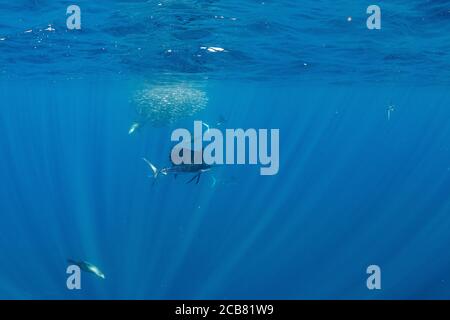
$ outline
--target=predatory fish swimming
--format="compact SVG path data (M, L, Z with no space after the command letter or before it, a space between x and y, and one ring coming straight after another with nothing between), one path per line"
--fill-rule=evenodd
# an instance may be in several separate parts
M191 173L195 175L187 182L188 184L196 179L196 184L198 184L200 179L201 174L210 170L211 170L212 166L207 164L203 161L199 164L184 164L186 163L178 164L174 163L170 156L170 160L172 164L171 166L166 168L158 169L149 161L145 158L142 158L147 164L151 170L153 178L157 178L161 174L163 175L174 174L175 179L178 174ZM184 149L180 150L181 155L184 151L191 152L191 159L195 159L195 153L199 152L203 153L203 151L195 151Z
M68 259L68 263L78 266L81 270L86 272L95 274L97 276L103 279L105 279L105 276L101 270L96 266L86 261L80 261L78 262L71 259Z

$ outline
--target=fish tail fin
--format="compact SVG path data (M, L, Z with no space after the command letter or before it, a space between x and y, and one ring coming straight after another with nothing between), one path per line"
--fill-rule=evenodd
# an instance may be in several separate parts
M210 129L209 123L208 125L207 123L202 121L202 125L206 127L207 131L211 130Z
M152 163L145 158L142 158L142 159L149 167L151 169L153 178L157 179L158 175L160 172Z
M211 188L214 188L216 186L217 180L215 177L215 176L212 175L211 177L212 181Z

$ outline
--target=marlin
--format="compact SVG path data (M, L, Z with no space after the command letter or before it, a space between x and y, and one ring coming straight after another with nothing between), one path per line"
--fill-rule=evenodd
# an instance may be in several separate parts
M196 184L199 184L201 174L211 170L212 166L207 164L203 161L199 164L185 164L187 163L175 164L170 156L171 166L169 167L159 169L148 160L146 158L142 158L151 170L153 178L157 178L160 174L164 175L173 174L175 178L180 174L195 174L187 183L193 182L196 178ZM184 150L187 150L187 152L191 152L192 158L193 160L195 155L194 155L196 151L191 150L183 149L180 151L182 155ZM202 151L197 151L198 152L204 152Z
M78 261L78 262L71 259L68 259L68 263L78 266L81 270L86 272L94 274L99 277L103 279L105 279L105 276L101 270L96 266L89 262L85 261Z

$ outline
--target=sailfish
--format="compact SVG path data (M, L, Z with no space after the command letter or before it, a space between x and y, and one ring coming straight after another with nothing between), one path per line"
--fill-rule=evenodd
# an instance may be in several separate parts
M200 164L192 163L185 163L177 164L173 161L172 156L169 156L171 166L159 169L148 160L146 158L142 158L148 166L152 173L152 177L155 179L162 175L173 174L175 178L180 174L194 174L193 177L186 183L190 183L195 180L197 185L199 183L201 174L211 170L212 166L207 164L203 160L203 150L197 151L191 150L184 148L179 150L178 154L182 159L184 152L191 152L191 162L194 162L193 159L199 158L202 160ZM197 154L201 152L201 155Z

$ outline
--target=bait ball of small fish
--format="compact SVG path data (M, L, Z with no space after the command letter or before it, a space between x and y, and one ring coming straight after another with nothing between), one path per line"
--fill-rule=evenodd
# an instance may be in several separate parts
M137 92L134 98L137 112L144 122L148 122L154 126L162 126L171 124L183 118L189 117L206 108L208 100L206 93L198 89L193 88L187 85L163 85L144 89Z

